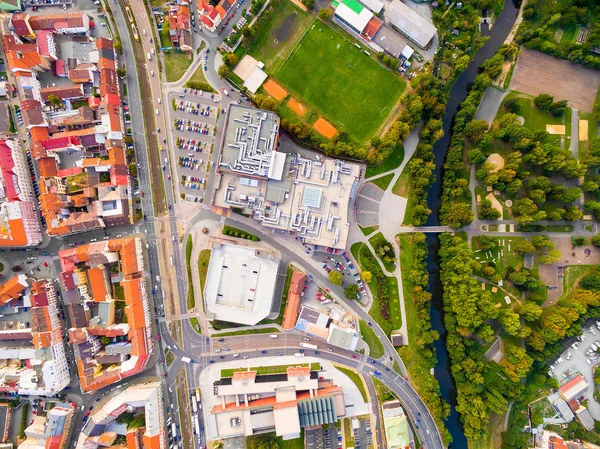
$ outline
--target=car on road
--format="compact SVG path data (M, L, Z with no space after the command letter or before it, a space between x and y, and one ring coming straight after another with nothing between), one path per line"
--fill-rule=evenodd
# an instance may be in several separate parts
M268 351L264 350L260 352L263 354L267 354L267 352Z

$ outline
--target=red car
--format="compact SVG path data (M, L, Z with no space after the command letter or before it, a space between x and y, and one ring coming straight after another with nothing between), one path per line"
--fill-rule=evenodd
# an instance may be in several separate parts
M161 338L160 334L157 334L157 338L159 342L161 339Z

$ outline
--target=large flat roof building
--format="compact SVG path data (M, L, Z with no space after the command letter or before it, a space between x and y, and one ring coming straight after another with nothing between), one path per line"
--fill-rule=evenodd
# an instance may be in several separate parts
M399 401L395 400L391 401L388 401L381 404L383 425L385 432L388 449L404 449L410 447L414 447L414 440L411 436L409 429L407 417Z
M342 249L346 247L349 230L349 203L356 192L360 175L360 168L358 164L322 156L314 152L304 150L300 153L287 153L276 150L278 138L278 118L274 113L232 104L228 111L227 125L223 133L214 189L210 203L218 209L241 209L264 226L293 233L307 243Z
M221 404L210 409L210 414L219 437L224 438L271 432L275 431L277 436L282 436L284 440L298 438L303 427L335 423L345 415L345 406L342 388L333 385L331 380L319 380L319 371L313 371L306 365L296 367L289 366L283 374L258 375L254 370L233 372L232 377L225 377L213 383L213 393L219 397Z
M436 27L431 23L403 3L399 0L393 0L387 6L384 12L385 18L389 20L392 25L402 33L422 48L426 48L430 43L437 32Z
M278 257L264 250L227 244L214 243L212 249L206 280L204 295L205 306L207 318L242 324L255 325L270 314L280 261Z

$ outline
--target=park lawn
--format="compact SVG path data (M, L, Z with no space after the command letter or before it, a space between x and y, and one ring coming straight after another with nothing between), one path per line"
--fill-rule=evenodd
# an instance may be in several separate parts
M333 126L344 129L350 136L359 142L364 142L372 136L389 113L406 87L406 83L363 52L362 48L356 48L350 37L346 38L316 18L296 47L281 67L275 74L275 78L284 86L319 110Z
M200 65L186 83L187 86L190 83L200 84L202 90L208 92L215 92L211 85L208 82L204 74L204 70L202 65ZM187 87L191 87L191 85Z
M377 248L385 242L385 238L381 232L380 232L369 238L369 242L370 242L374 250L377 251ZM395 268L395 264L391 263L385 263L380 257L379 259L385 267L388 272L394 272ZM387 242L392 246L391 242ZM378 257L380 256L376 254Z
M564 124L564 117L554 117L548 112L542 111L535 106L531 97L521 97L517 102L520 108L517 114L523 117L525 121L523 126L533 132L539 130L546 130L546 124L553 124L557 125ZM557 98L555 101L562 100Z
M219 338L231 336L235 336L251 334L260 334L273 333L277 333L280 331L276 328L259 328L257 329L253 328L249 328L243 330L219 333L215 333L211 335L211 338Z
M370 349L370 356L375 359L381 358L384 354L384 348L382 343L372 329L364 320L360 320L360 330L362 338L366 342Z
M375 232L379 229L379 226L375 225L376 226L364 227L359 226L360 229L362 233L366 236L367 236Z
M589 274L595 269L596 265L574 265L570 266L566 266L564 269L563 286L563 293L559 299L565 299L569 297L577 288L581 279L585 276Z
M365 176L367 179L374 176L393 170L397 168L402 164L404 157L404 149L401 145L401 147L395 149L381 164L375 165L369 165L366 169Z
M394 173L390 173L390 174L376 178L370 181L371 182L379 187L383 190L385 191L388 187L392 180L395 175Z
M352 380L359 390L362 396L365 403L369 402L367 394L365 387L364 382L360 375L353 370L342 367L336 365L335 367L341 372L347 376Z
M197 317L191 317L190 319L190 323L194 329L198 334L202 334L201 326Z
M284 61L309 25L312 17L308 12L303 11L287 0L279 0L275 5L274 9L268 11L268 18L264 14L259 23L257 34L247 49L248 54L254 57L259 61L263 62L270 73L275 73L281 66Z
M164 53L164 59L167 82L173 82L177 81L181 78L192 62L191 55L183 53L177 52L170 52L168 53Z
M494 237L491 239L496 242L497 246L489 251L492 254L489 260L484 250L479 250L479 239L476 235L472 240L472 249L476 251L475 256L481 258L477 261L481 263L490 261L495 267L497 273L503 276L508 267L520 268L523 267L524 261L524 255L516 252L513 250L515 242L524 240L524 237ZM504 251L502 256L500 256L500 250ZM509 245L512 249L509 251ZM496 262L492 262L495 258Z

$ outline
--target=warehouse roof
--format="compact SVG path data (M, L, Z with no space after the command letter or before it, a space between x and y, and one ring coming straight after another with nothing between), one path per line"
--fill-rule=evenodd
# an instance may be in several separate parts
M427 46L435 35L437 31L434 25L404 4L399 0L392 0L385 10L385 17L389 19L394 26L416 43L423 48Z
M334 14L347 23L359 32L362 32L373 16L372 12L357 1L355 0L343 0L337 7Z

